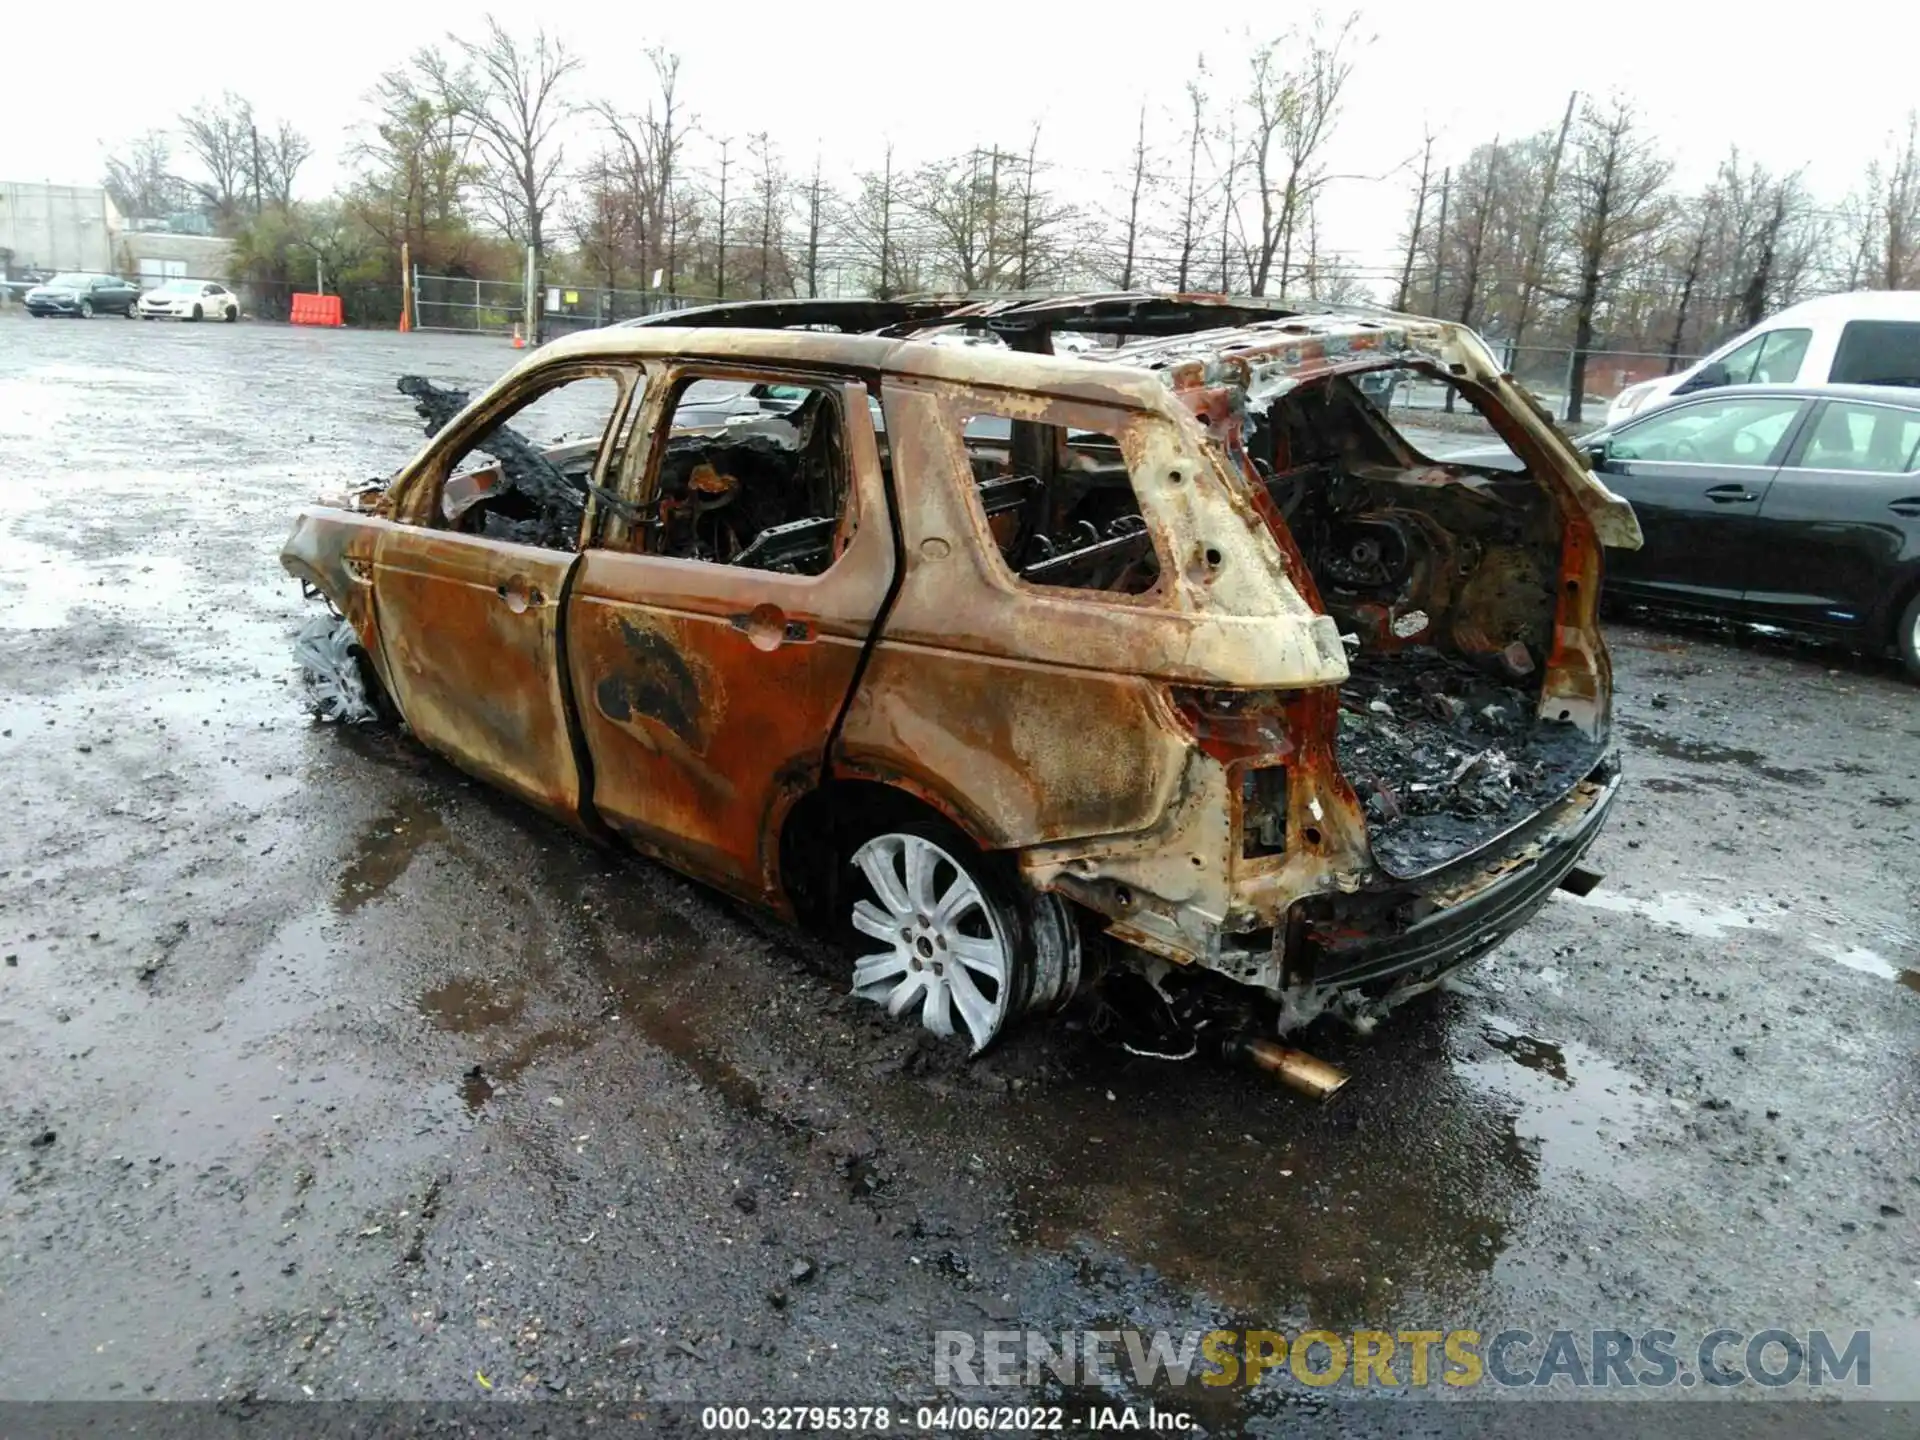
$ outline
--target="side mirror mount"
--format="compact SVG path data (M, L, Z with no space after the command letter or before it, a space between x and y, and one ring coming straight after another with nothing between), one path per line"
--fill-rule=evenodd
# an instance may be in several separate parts
M1691 393L1701 390L1721 387L1730 383L1731 377L1725 365L1717 361L1705 364L1683 385L1679 387L1676 393Z
M1603 467L1608 457L1608 441L1604 438L1581 442L1583 452L1592 468L1599 469Z

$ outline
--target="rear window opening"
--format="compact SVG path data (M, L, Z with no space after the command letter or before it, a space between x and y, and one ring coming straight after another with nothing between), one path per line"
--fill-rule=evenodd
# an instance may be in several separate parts
M964 419L963 437L978 499L997 548L1012 574L1029 584L1138 596L1154 589L1160 574L1159 561L1119 442L1112 435L1060 425L981 414Z
M1335 756L1365 809L1376 862L1402 878L1424 873L1481 847L1567 793L1598 761L1603 741L1540 709L1542 679L1553 637L1564 536L1558 505L1510 451L1494 465L1429 460L1387 417L1373 397L1401 388L1366 375L1333 377L1299 386L1248 420L1247 455L1281 512L1347 647L1351 676L1343 689ZM1418 381L1428 403L1439 405L1443 388L1424 373ZM1455 411L1472 413L1471 396L1455 387ZM1417 430L1421 410L1399 412Z

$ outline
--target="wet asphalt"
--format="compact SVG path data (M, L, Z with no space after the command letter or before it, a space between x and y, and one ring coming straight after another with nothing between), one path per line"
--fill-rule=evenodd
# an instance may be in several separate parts
M932 1330L996 1325L1436 1329L1873 1329L1874 1396L1920 1400L1920 695L1890 664L1768 638L1637 621L1610 630L1630 783L1591 861L1608 879L1583 901L1564 896L1457 985L1359 1035L1324 1021L1303 1043L1354 1074L1337 1103L1317 1110L1255 1077L1110 1053L1070 1022L1027 1033L978 1064L928 1045L848 995L831 955L647 861L596 850L397 739L335 730L306 718L286 648L307 607L276 561L295 505L400 462L420 434L392 379L405 369L480 385L518 357L499 339L27 319L0 312L0 760L0 1399L293 1398L912 1401L932 1395ZM1257 1428L1310 1396L1290 1382L1198 1402L1209 1429Z

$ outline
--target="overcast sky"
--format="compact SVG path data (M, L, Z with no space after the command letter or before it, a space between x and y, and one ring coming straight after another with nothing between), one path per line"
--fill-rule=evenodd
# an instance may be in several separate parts
M1098 199L1125 168L1140 100L1155 108L1172 149L1183 85L1204 52L1218 93L1243 81L1248 42L1282 32L1307 6L1182 7L1125 3L898 4L855 8L795 4L595 5L499 0L490 8L512 29L544 23L587 57L579 93L643 107L651 81L643 50L662 43L681 54L684 92L704 131L717 135L771 131L794 169L809 167L817 149L832 175L874 165L888 136L907 162L985 142L1021 143L1036 118L1060 185L1084 202ZM1625 91L1638 101L1687 183L1703 181L1731 144L1777 170L1801 167L1821 200L1836 202L1919 98L1920 5L1883 3L1775 13L1754 4L1451 5L1378 0L1358 6L1364 35L1331 161L1339 172L1380 176L1418 152L1423 124L1433 125L1449 160L1496 134L1519 135L1556 123L1569 91ZM307 9L180 0L165 6L90 6L83 23L42 9L40 24L6 27L52 49L32 62L13 54L0 90L0 179L96 185L110 149L228 87L250 98L263 118L292 120L316 145L299 189L321 194L346 176L344 153L376 77L451 28L477 33L485 6L340 0ZM1411 179L1402 172L1383 182L1347 181L1328 194L1322 242L1373 268L1390 263ZM591 134L579 134L568 151L584 159Z

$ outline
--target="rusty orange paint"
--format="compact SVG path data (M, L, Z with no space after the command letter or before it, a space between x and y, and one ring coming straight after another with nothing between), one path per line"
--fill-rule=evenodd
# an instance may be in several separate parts
M1580 722L1603 727L1609 675L1595 619L1601 539L1626 535L1633 520L1452 326L1396 321L1261 326L1229 351L1185 337L1124 347L1108 360L967 351L868 335L672 329L590 332L535 354L449 428L466 433L560 368L647 376L643 399L621 409L634 437L616 464L614 438L604 441L595 477L622 505L594 503L577 551L544 551L458 531L444 503L446 444L432 445L394 480L383 515L307 511L285 556L351 619L405 718L425 744L582 828L606 829L731 893L786 911L780 827L798 799L829 780L871 780L925 800L990 850L1009 852L1030 884L1067 894L1131 942L1178 963L1207 963L1223 928L1277 927L1301 896L1352 892L1371 874L1365 815L1334 754L1346 651L1304 553L1244 451L1241 426L1248 387L1300 385L1368 366L1405 362L1453 376L1537 472L1565 520L1542 642L1546 699ZM817 576L774 574L648 552L644 526L671 387L690 373L762 376L839 390L851 494L831 565ZM1010 572L979 499L963 437L967 417L985 414L1114 437L1152 539L1159 580L1137 596L1039 586ZM1512 628L1495 585L1476 595L1442 550L1431 584L1455 637L1485 628L1490 646ZM1253 767L1286 767L1284 853L1246 854L1243 783ZM1355 610L1372 643L1392 649L1394 614ZM868 419L870 390L885 408L884 445ZM1444 496L1450 480L1438 470L1417 482ZM700 482L722 497L725 477L709 470Z

